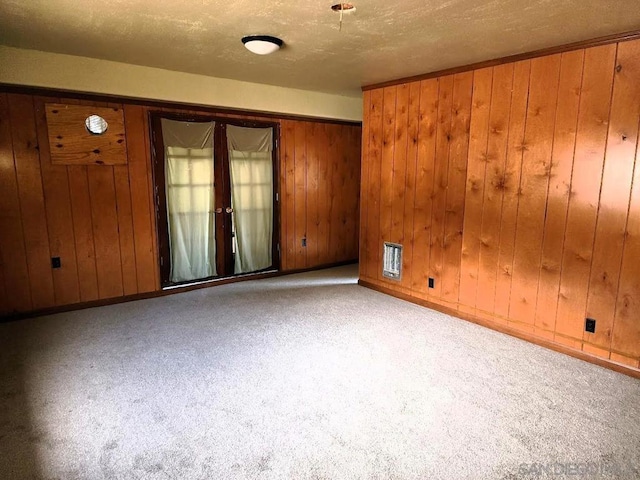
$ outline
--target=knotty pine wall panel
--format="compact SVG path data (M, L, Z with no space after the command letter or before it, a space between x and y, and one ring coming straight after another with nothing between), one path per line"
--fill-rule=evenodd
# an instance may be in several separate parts
M7 94L1 93L0 98L0 244L0 262L4 284L4 303L0 308L0 313L5 314L14 311L25 311L33 308L23 227L19 192L17 180L11 128L9 98Z
M381 192L379 218L380 225L378 245L382 245L385 240L386 241L391 241L392 211L394 195L393 188L393 179L395 136L397 93L398 87L393 86L383 89L382 140L382 154L380 168L380 186ZM377 272L377 279L383 279L382 271L380 267ZM383 247L381 246L379 250L381 252Z
M43 188L42 186L33 98L28 95L9 95L9 113L11 121L11 134L13 145L13 155L15 162L15 173L19 195L22 228L27 260L28 273L31 292L32 305L35 309L49 307L55 305L55 300L52 271L50 267L50 255L48 229L41 227L46 224L46 219Z
M370 147L371 109L371 91L365 91L363 95L364 103L367 107L363 112L363 123L361 153L362 158L370 158ZM369 258L370 240L368 236L361 236L359 243L359 250L360 268L370 262ZM363 199L360 210L360 220L361 230L365 232L368 219L369 202ZM361 178L363 182L368 181L370 168L370 162L361 162Z
M514 64L513 85L509 126L506 166L501 187L503 191L502 216L500 223L498 265L494 310L488 312L491 316L495 315L499 322L509 324L509 312L514 256L516 229L522 172L523 148L524 142L531 62L528 60Z
M420 116L420 99L421 87L419 82L414 82L409 87L409 97L408 102L406 167L405 183L402 187L404 191L404 216L402 238L401 242L404 246L403 257L403 269L407 269L412 262L414 239L414 225L416 198L416 192L418 149L418 143ZM410 288L412 279L411 275L401 276L401 283L404 288Z
M306 221L306 230L307 244L306 249L307 263L313 265L318 265L320 240L318 233L320 220L319 197L319 158L322 146L318 141L318 129L316 124L311 123L307 130L306 142L307 146L306 179L307 212Z
M635 158L635 148L638 140L637 127L640 111L640 43L623 43L618 46L616 66L621 68L614 73L615 77L611 105L609 125L594 246L588 296L587 313L589 317L603 319L595 333L583 332L583 341L608 350L611 346L611 338L624 244Z
M65 268L56 269L52 270L55 299L57 304L71 304L80 302L80 288L73 222L68 173L65 167L51 165L49 143L45 114L45 104L59 102L58 98L35 97L34 102L42 179L44 195L51 256L65 258Z
M170 113L198 115L211 114L201 110L114 103L76 99L61 92L46 96L0 92L0 265L0 316L99 300L116 300L124 296L159 291L160 287L149 122L149 112L161 110ZM257 115L215 114L220 117L271 121L280 125L278 178L281 267L283 271L309 268L358 259L359 238L360 147L362 138L360 125L276 118ZM51 162L45 107L48 102L123 109L127 163L122 165L56 165ZM61 268L51 268L51 257L61 257Z
M362 126L354 127L344 124L340 126L342 134L338 137L342 139L342 147L338 142L338 148L342 153L342 163L347 166L347 175L343 177L342 182L343 186L342 193L342 197L345 201L342 211L342 223L346 226L345 230L344 243L346 247L347 255L348 259L359 259L360 207L361 160L362 142Z
M431 228L429 276L436 279L434 293L441 298L444 255L445 217L448 172L449 168L449 147L451 135L452 98L453 94L453 75L439 79L438 105L436 133L435 168L433 180L434 184L432 194L433 201L431 212Z
M409 95L409 86L405 84L397 86L394 138L391 198L391 229L388 237L392 242L401 244L404 243L405 199L406 195L407 167L407 151L408 143L407 132L409 124L408 119Z
M583 82L580 102L574 159L574 165L565 237L559 300L556 322L556 336L561 335L568 337L570 342L583 337L589 279L593 257L593 250L607 137L615 63L616 44L588 49L585 53L583 72Z
M363 282L441 306L457 309L463 317L470 316L636 368L640 366L640 240L640 164L637 157L640 120L640 39L586 48L452 75L365 91L365 110L362 195L363 222L360 229L363 240L360 274ZM381 277L381 254L383 241L399 241L405 246L401 281ZM596 333L585 332L585 317L596 318ZM403 219L397 217L401 197L405 202ZM398 93L410 91L406 115L404 97ZM435 288L428 288L428 277L435 279ZM413 95L420 90L418 109ZM458 75L469 75L465 82Z
M511 106L511 93L513 86L513 78L514 68L513 64L506 64L495 68L493 77L489 121L489 127L490 131L488 136L484 185L484 197L482 201L482 220L480 237L480 246L477 281L476 301L475 305L478 311L492 312L494 308L498 269L500 229L504 196L506 159L507 153L509 119Z
M483 202L485 187L485 179L488 160L487 153L491 101L492 95L493 69L483 69L474 72L472 91L472 105L467 167L466 190L465 195L466 201L463 228L463 241L461 249L461 272L459 295L459 300L471 312L475 311L478 284L479 262L480 255Z
M282 268L286 270L295 269L295 250L297 246L295 231L295 129L295 123L292 121L283 121L280 126L281 142L280 148L281 164L281 185L280 189L282 197L281 205L286 206L285 208L281 208L281 258Z
M382 89L371 92L370 104L366 106L368 114L369 137L364 139L364 143L368 143L367 170L367 184L370 188L366 191L362 191L361 199L367 203L367 218L366 227L360 237L365 239L365 261L360 263L361 272L369 278L377 278L382 250L379 236L380 224L379 220L380 210L381 182L382 140L382 125L383 119L382 112L384 95Z
M417 292L426 291L430 263L431 241L431 230L435 169L435 158L438 104L439 92L439 80L431 79L420 82L420 96L419 117L417 137L418 146L416 170L415 196L413 218L413 250L410 264L412 268L405 270L404 276L411 277L410 289Z
M534 327L536 334L540 335L552 340L554 336L560 285L563 248L573 169L573 163L584 59L584 50L562 53L558 91L558 101L556 110L554 138L553 146L542 249L541 261Z
M509 319L522 323L521 327L533 332L538 288L538 282L550 170L553 133L554 129L560 62L560 55L532 59L531 63L529 94L523 152L518 211L516 226L515 249L512 278L509 315Z
M305 268L307 265L307 248L304 247L302 240L306 241L307 231L307 201L306 190L307 186L306 182L307 158L307 147L306 143L307 135L307 126L303 123L297 121L294 127L294 156L293 160L294 164L294 227L287 234L293 234L294 239L294 246L292 263L295 269Z
M449 137L449 165L447 179L447 191L445 203L445 228L443 240L444 252L442 282L442 296L449 302L455 303L458 299L459 293L462 237L463 230L465 190L467 167L466 157L469 143L470 119L473 77L472 71L454 75L453 84L451 127Z
M361 126L356 126L293 120L281 120L280 125L281 145L280 190L282 195L281 210L281 236L282 270L301 269L358 259L360 160Z

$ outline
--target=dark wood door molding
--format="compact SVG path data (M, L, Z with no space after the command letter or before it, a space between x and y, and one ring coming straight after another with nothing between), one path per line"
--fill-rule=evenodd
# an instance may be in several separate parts
M222 117L150 111L149 115L150 119L149 124L151 129L154 188L154 197L156 217L161 287L174 286L170 279L171 259L170 255L166 191L165 185L164 148L161 125L161 118L187 122L215 122L214 135L214 186L215 196L214 201L216 237L216 252L223 252L216 256L217 279L234 276L233 244L232 231L230 169L226 131L226 125L232 125L250 128L273 128L273 205L272 266L266 270L280 269L279 248L280 239L279 216L279 174L278 163L279 123L239 119L230 119Z

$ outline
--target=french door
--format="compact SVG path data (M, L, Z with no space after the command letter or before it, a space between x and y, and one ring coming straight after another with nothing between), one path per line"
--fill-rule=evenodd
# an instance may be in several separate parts
M210 117L187 117L157 112L151 114L152 145L161 281L163 287L279 269L277 215L277 149L278 125L270 122L248 122Z

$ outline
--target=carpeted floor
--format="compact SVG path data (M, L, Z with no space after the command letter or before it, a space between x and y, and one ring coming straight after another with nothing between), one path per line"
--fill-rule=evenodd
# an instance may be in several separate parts
M228 285L160 298L9 323L0 324L0 479L443 479L600 478L629 480L640 477L640 381L444 315L356 286L357 268L349 266L317 272Z

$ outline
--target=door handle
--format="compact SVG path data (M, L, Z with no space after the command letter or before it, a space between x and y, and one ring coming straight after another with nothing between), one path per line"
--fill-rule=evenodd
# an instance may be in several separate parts
M217 214L221 214L223 210L222 208L217 208L213 211Z
M232 213L233 213L233 208L229 207L226 207L225 212L229 214Z

